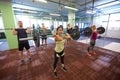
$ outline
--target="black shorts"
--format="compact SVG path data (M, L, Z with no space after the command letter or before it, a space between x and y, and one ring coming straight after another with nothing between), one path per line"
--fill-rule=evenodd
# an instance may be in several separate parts
M42 39L47 39L47 35L42 35Z
M23 51L24 48L24 46L27 51L30 47L28 41L24 41L26 42L19 42L18 45L18 49L19 51Z

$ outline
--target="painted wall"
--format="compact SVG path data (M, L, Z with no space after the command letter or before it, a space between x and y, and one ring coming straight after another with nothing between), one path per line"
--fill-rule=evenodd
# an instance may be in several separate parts
M11 28L15 27L14 17L13 14L14 14L12 8L11 3L8 3L0 2L0 8L2 15L3 22L4 28ZM5 34L8 42L8 45L9 49L14 49L18 47L17 45L18 45L17 41L17 37L12 34L12 30L5 30Z
M99 27L102 26L106 29L106 35L104 34L100 35L102 36L111 37L112 38L116 38L120 39L120 34L119 36L120 32L120 17L117 16L120 16L120 13L117 14L111 14L109 20L109 24L108 21L108 15L104 15L100 16L94 18L94 24ZM107 24L108 24L108 25L107 26Z

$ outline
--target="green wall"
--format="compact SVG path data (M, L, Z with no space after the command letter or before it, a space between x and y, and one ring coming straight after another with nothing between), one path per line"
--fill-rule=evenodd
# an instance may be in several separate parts
M14 17L14 13L13 12L11 3L8 3L0 2L0 8L2 15L3 22L4 26L4 28L11 28L15 27ZM12 30L5 30L6 40L7 38L8 44L9 49L14 49L18 47L17 38L17 37L12 34Z

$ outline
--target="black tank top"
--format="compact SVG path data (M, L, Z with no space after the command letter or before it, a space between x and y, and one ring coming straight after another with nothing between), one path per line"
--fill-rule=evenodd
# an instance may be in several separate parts
M23 42L27 42L28 40L21 41L18 39L23 38L27 38L27 35L26 30L28 29L22 29L24 28L20 29L16 29L17 33L18 43Z

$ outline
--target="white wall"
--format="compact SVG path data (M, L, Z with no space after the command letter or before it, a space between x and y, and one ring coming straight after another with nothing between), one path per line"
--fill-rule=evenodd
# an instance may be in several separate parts
M108 15L106 15L95 17L93 23L94 21L93 25L94 24L98 27L103 26L106 30L106 37L116 38L120 39L120 16L119 18L120 14L120 13L116 14L112 14L110 15L109 24L108 21ZM102 34L102 36L105 36L105 34ZM107 26L107 24L108 24L108 25Z
M2 16L0 14L0 29L4 29L3 21L2 20ZM4 32L4 30L0 30L0 32Z

